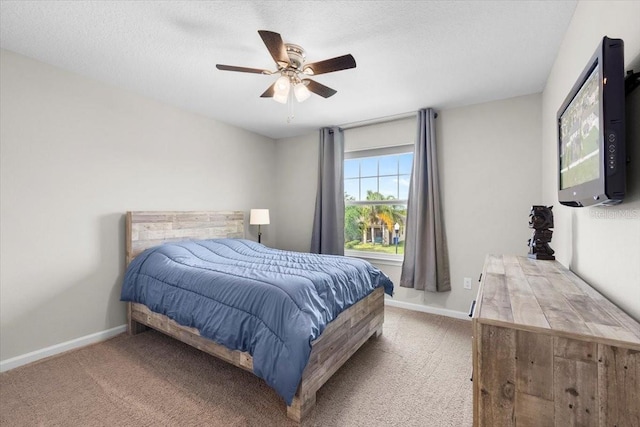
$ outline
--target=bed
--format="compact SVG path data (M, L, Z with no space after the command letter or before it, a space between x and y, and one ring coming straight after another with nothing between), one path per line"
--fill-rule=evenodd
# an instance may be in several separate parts
M358 260L335 257L320 257L340 266L350 274L367 284L357 291L350 290L351 296L344 293L336 297L346 308L337 310L332 306L326 310L335 313L317 315L318 321L311 320L312 332L305 345L282 345L286 353L274 353L280 358L266 364L280 369L284 366L295 365L298 359L292 347L301 348L305 365L298 365L299 380L283 392L277 387L286 387L286 381L270 375L265 366L265 351L259 352L254 345L256 338L210 339L211 327L225 329L224 322L212 321L208 323L175 314L164 295L147 300L147 306L131 295L130 276L146 278L150 267L160 259L160 269L165 263L178 264L178 270L169 270L172 276L182 279L185 287L196 286L201 272L189 277L181 269L183 263L197 263L189 266L206 270L206 274L236 274L238 268L251 270L251 260L256 259L255 264L264 264L267 271L258 271L260 281L266 280L264 276L272 274L290 276L306 282L310 273L324 278L327 268L334 269L335 265L317 267L314 273L297 272L289 275L289 263L286 267L277 267L277 274L272 272L272 265L290 261L301 264L316 262L318 256L270 249L251 241L244 240L244 213L239 211L214 211L210 212L127 212L126 217L126 260L129 267L123 288L123 299L128 300L128 329L130 334L137 334L150 327L261 377L283 397L287 406L287 417L300 422L315 404L317 390L370 338L381 335L384 318L384 291L391 293L393 286L386 276L378 270L371 279L362 278ZM221 264L217 257L214 270L200 262L209 262L210 253L226 257L232 254L234 260ZM307 322L289 317L283 322L285 329ZM195 261L184 257L187 252L197 254ZM152 295L151 287L144 288L139 294ZM240 282L233 276L234 289L240 288ZM165 279L171 283L168 293L173 293L173 280ZM271 323L265 330L269 332L274 327ZM250 277L248 284L258 280L254 277ZM225 324L244 323L246 319ZM198 287L186 290L200 292ZM270 281L268 287L277 287ZM301 305L287 295L297 306ZM230 334L218 334L223 338ZM309 311L303 306L300 311Z

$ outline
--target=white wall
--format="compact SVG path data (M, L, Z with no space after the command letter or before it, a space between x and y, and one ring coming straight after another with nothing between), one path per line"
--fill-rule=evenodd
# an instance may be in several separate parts
M345 152L379 148L410 144L414 144L417 133L416 122L417 116L410 117L379 124L351 128L344 131L345 143Z
M526 255L529 235L528 218L531 205L541 203L540 179L540 94L521 97L439 112L436 128L441 177L441 188L451 264L452 292L437 294L396 287L395 300L445 309L466 312L477 291L477 279L482 269L484 258L487 253L509 253ZM277 182L282 191L278 198L278 248L307 251L309 247L317 181L318 136L314 134L301 137L278 140L276 144L278 163ZM416 138L415 118L397 121L349 130L344 133L347 149L362 148L361 142L368 141L379 146L391 145L395 142ZM373 261L398 284L400 276L400 267ZM471 292L462 288L463 277L473 277L474 288Z
M275 182L278 189L276 202L277 210L272 220L278 230L276 246L281 249L305 252L309 252L310 248L318 175L319 133L316 132L302 136L276 140L276 156L277 162Z
M93 81L7 51L1 51L0 109L1 196L0 317L0 359L5 359L125 324L125 305L118 301L124 266L124 212L128 210L204 210L235 209L247 211L253 207L273 208L276 195L273 172L275 145L273 140ZM264 237L267 244L275 243L276 224L264 228Z
M635 94L635 115L630 116L627 124L629 128L635 127L635 140L628 139L628 146L632 156L632 162L629 166L628 195L626 202L616 207L567 208L557 203L556 112L603 36L623 39L625 44L625 68L640 71L640 2L608 1L583 1L578 4L549 77L542 98L542 179L543 199L545 203L554 205L555 228L552 245L556 252L557 259L635 318L640 320L640 238L640 156L638 89Z

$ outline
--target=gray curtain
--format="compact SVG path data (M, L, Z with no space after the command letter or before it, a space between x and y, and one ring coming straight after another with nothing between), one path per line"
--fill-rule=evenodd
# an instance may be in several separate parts
M435 132L435 113L431 108L418 111L418 130L415 144L413 170L409 190L406 225L405 253L400 282L400 286L435 292L449 291L451 288L448 255L445 232L442 219L439 189Z
M343 163L344 157L344 138L342 128L320 128L320 145L318 183L311 246L311 253L344 255L344 214L345 210L344 197Z

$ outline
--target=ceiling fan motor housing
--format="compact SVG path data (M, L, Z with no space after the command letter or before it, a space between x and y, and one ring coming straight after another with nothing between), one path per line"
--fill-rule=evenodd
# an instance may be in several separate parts
M295 44L285 43L287 54L290 60L291 67L296 69L301 70L303 65L306 58L305 50L301 47Z

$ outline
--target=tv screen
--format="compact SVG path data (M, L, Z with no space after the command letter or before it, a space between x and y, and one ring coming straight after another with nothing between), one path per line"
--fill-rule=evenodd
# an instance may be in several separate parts
M626 159L625 150L625 131L624 54L623 40L604 37L566 97L557 113L558 139L558 201L565 206L580 207L595 205L612 205L622 202L625 194Z
M560 189L566 189L599 178L600 162L599 144L600 126L600 88L599 84L600 70L596 65L586 81L560 118L560 139L563 143L560 147Z

